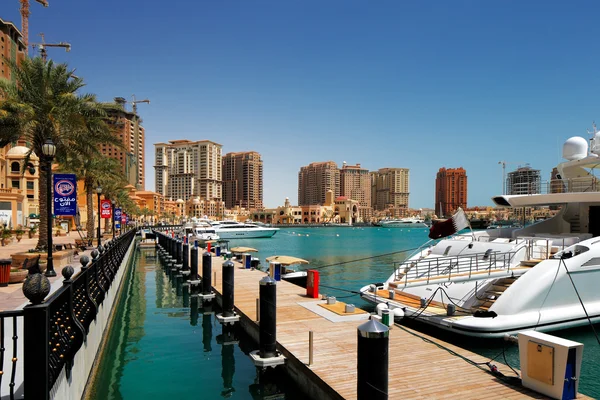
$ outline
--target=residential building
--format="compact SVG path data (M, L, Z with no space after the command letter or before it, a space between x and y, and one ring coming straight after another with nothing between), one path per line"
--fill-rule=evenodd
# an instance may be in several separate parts
M222 170L223 184L223 198L226 208L231 209L237 206L251 210L259 210L263 208L263 164L260 154L254 151L230 153L223 156L223 166Z
M186 201L196 197L206 200L222 200L222 145L208 140L193 141L182 139L184 140L173 140L166 143L155 143L155 191L169 199L181 199Z
M507 188L507 194L510 195L535 194L540 193L541 189L541 177L540 170L536 170L527 165L523 167L520 167L516 170L508 173L506 182Z
M38 185L39 177L39 158L32 152L25 169L23 167L29 148L19 145L14 146L9 145L0 150L0 175L2 179L0 181L0 224L6 224L6 226L13 228L19 225L25 226L30 224L31 220L37 220L39 213ZM20 142L17 144L25 144Z
M102 144L100 150L103 155L119 161L122 167L122 172L126 178L128 183L132 185L138 190L144 190L145 186L145 131L143 127L141 118L136 114L125 109L125 99L120 96L114 99L117 106L109 109L107 122L114 131L121 147L110 144Z
M407 212L409 204L409 168L382 168L377 171L371 172L371 197L372 207L378 211L387 211L390 217L397 217L404 216Z
M298 177L298 201L300 206L307 205L314 205L325 204L327 191L331 190L337 198L340 194L340 171L335 162L331 161L326 162L318 162L312 163L307 166L301 167Z
M225 204L223 201L214 199L210 200L201 199L200 197L196 197L187 201L186 200L185 216L189 218L192 217L201 218L222 219L226 213L225 208Z
M372 211L371 190L371 175L367 169L362 168L360 164L357 164L353 166L347 165L345 161L341 170L340 171L340 195L356 201L359 203L359 212L361 220L365 221L369 221L373 215Z
M467 178L466 171L462 167L458 168L440 168L437 174L436 180L435 207L436 213L438 217L447 216L451 216L459 207L464 209L467 208Z
M13 23L5 21L0 18L0 61L1 65L0 70L0 78L15 81L15 77L12 73L7 60L15 62L18 64L27 56L27 49L23 41L23 38L21 33Z

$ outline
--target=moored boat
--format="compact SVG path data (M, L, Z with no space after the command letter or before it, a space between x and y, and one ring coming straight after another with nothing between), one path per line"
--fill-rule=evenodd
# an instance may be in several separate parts
M570 138L563 147L563 157L567 160L557 166L559 178L550 182L545 193L521 195L505 195L492 198L495 204L502 207L534 207L556 205L562 207L554 217L525 227L511 227L473 232L469 234L447 236L438 241L427 243L399 266L385 282L366 286L361 289L361 297L372 303L386 303L391 308L402 308L405 315L436 327L469 336L498 337L528 329L551 331L600 322L600 293L597 289L600 278L600 203L600 183L593 173L600 167L600 133L595 133L590 153L585 138Z
M428 228L427 224L426 224L424 219L418 218L414 218L410 218L392 219L388 219L379 221L378 225L382 227L391 228Z

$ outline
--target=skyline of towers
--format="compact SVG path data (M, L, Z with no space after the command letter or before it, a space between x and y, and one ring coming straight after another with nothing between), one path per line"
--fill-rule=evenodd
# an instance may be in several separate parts
M328 190L332 190L335 199L340 196L340 171L335 162L331 161L325 162L313 162L307 166L301 167L298 177L298 203L300 206L307 205L313 205L324 204L326 200L326 194Z

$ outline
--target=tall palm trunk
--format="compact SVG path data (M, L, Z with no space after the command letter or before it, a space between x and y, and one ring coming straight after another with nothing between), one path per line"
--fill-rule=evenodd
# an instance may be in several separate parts
M93 203L93 190L92 185L85 185L86 189L87 211L87 221L86 225L87 235L88 238L95 238L94 219L93 210L94 206Z
M40 168L40 172L38 185L39 213L40 221L38 230L39 234L38 242L36 248L38 250L46 250L48 246L48 224L52 224L52 221L48 221L47 214L47 200L48 202L47 193L47 176L48 172L44 169Z

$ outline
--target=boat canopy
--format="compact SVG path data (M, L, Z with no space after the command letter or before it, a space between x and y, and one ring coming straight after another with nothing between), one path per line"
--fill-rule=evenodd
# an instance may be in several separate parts
M600 192L574 192L570 193L559 193L545 194L523 195L506 195L493 197L492 199L495 204L499 206L510 207L517 207L536 206L562 204L578 202L581 203L585 203L600 202Z

